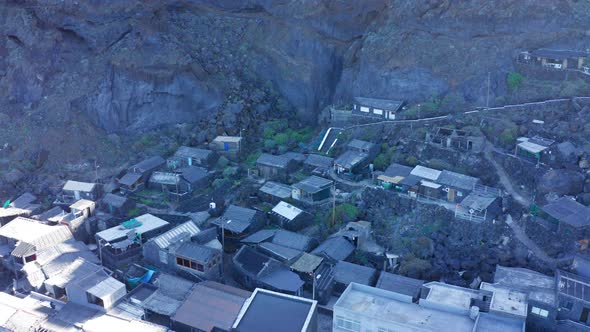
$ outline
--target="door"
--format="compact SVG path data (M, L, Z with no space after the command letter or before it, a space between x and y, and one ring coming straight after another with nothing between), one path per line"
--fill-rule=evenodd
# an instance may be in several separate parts
M451 188L449 188L448 195L448 201L450 202L454 202L455 200L455 190Z
M395 118L395 112L391 111L388 112L388 117L390 120L394 120Z
M584 307L581 314L580 319L581 322L586 323L587 323L590 311L590 309L585 307Z
M229 144L228 142L224 142L224 151L229 151Z
M190 156L188 159L187 157L188 165L188 166L192 166L193 164L193 160Z
M80 200L80 192L78 191L74 191L74 196L76 200Z

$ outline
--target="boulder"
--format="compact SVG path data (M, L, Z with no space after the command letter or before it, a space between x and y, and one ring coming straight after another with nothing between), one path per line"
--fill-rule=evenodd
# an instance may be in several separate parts
M559 195L576 195L584 190L584 181L585 177L582 173L571 170L559 169L553 169L546 172L540 179L537 188L540 194L546 194L552 192L556 193Z

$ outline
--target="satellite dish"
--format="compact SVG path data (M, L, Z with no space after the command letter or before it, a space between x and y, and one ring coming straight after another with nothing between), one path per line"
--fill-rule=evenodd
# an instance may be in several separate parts
M470 214L474 214L475 212L475 210L474 209L470 209L469 212Z
M448 187L444 187L446 188L443 188L443 191L448 193L449 192L449 188Z

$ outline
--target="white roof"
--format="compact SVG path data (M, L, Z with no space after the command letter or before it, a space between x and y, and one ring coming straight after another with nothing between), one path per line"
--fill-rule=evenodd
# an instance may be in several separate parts
M436 303L448 308L454 308L467 313L471 306L472 299L479 297L479 292L470 289L437 282L431 282L424 285L426 287L430 289L426 299L421 299L419 303L422 305L422 302Z
M200 233L200 229L191 221L188 221L156 237L151 240L160 248L163 249L169 247L172 243L174 239L178 236L183 233L187 233L191 236L195 235Z
M426 167L418 165L409 174L433 181L437 180L441 173L441 171Z
M242 139L242 137L236 136L217 136L214 140L214 141L229 142L240 142Z
M63 188L63 190L73 191L92 192L96 184L94 183L81 182L69 180L70 181L67 181Z
M168 225L168 222L150 214L145 214L136 218L134 218L142 224L135 228L129 229L121 225L120 225L107 229L96 234L99 237L108 242L127 237L130 231L134 231L138 234L142 234Z
M95 202L90 200L82 199L78 200L78 201L71 205L70 206L71 209L82 210L89 208L91 208L95 206Z
M518 146L522 149L523 149L532 153L538 153L543 151L547 149L547 147L528 141L524 141L518 144Z
M297 217L297 216L303 212L302 210L294 206L283 201L280 201L271 211L282 216L290 220L292 220Z
M111 297L113 294L120 293L122 289L125 295L125 285L112 277L108 277L100 282L94 286L88 289L87 292L95 296L95 297L103 299Z
M66 225L61 225L51 226L42 224L35 220L21 217L17 217L17 218L0 228L0 236L24 242L34 246L38 250L60 243L72 238L72 234Z
M83 331L88 332L120 331L137 332L165 332L169 330L165 327L141 321L133 320L128 320L108 315L100 315L89 320L83 323Z
M22 209L18 208L14 208L8 207L10 208L0 208L0 217L7 217L23 215L27 215L31 214L31 211L29 210Z
M429 188L438 189L442 186L441 185L433 182L423 180L421 181L421 185L422 185Z

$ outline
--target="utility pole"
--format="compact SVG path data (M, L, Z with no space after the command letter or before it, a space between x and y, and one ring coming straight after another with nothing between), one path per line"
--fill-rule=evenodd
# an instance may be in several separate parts
M491 74L492 73L488 72L487 85L487 91L486 104L486 108L489 108L489 102L490 90L491 78Z
M335 224L335 220L336 204L336 199L335 197L336 193L336 189L335 182L333 183L332 192L333 197L332 212L332 226L336 225Z
M97 162L96 158L94 162L95 170L95 183L98 183L99 182L98 169L100 167L97 163Z
M225 229L225 224L227 224L231 223L231 220L227 220L223 217L221 217L221 229L222 241L221 260L221 282L224 283L224 252L225 244L224 246L225 240L225 235L224 237Z

